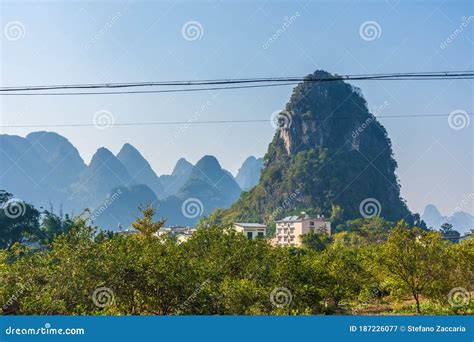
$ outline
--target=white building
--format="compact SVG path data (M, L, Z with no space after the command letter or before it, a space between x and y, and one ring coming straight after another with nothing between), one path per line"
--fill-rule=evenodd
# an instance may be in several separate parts
M174 226L170 227L164 227L160 228L156 234L156 236L171 236L176 237L178 243L181 243L187 241L192 235L196 230L195 228L179 226Z
M254 239L258 237L262 238L266 236L267 230L267 226L262 224L256 223L234 223L233 226L236 231L242 233L249 239Z
M331 235L331 223L322 217L311 218L305 213L301 213L301 216L289 216L282 219L283 220L276 221L276 235L274 241L275 245L280 246L293 246L297 247L301 246L301 235L303 235L312 232L314 233L323 232Z
M466 232L465 235L464 235L459 238L459 242L470 239L474 233L474 229L470 229L470 232Z

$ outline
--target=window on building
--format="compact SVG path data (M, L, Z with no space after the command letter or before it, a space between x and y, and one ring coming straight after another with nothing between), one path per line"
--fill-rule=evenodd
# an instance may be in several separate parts
M310 221L310 226L314 226L314 221Z
M264 237L264 233L262 232L258 232L258 235L257 236L261 238L263 238Z
M253 239L253 233L251 232L247 232L247 237L249 240Z

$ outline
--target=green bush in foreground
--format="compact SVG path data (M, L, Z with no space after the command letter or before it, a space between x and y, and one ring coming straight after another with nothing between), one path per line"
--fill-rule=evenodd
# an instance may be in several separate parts
M438 233L407 227L402 221L389 232L384 225L375 233L376 239L370 232L375 229L372 221L369 229L338 233L333 236L310 237L303 239L309 243L303 248L276 248L263 239L250 241L244 236L232 230L216 226L201 228L187 241L179 244L175 239L153 235L162 225L162 221L154 222L150 219L154 213L145 211L145 217L135 224L139 229L138 233L130 235L96 233L85 220L77 218L72 222L69 232L56 236L51 244L34 249L16 243L11 248L0 250L0 305L4 314L81 315L201 315L326 314L347 312L348 306L355 306L368 301L394 301L409 297L415 300L414 305L403 308L403 312L451 313L464 314L473 312L465 298L466 292L450 293L453 288L468 289L473 275L473 239L454 245L443 240Z

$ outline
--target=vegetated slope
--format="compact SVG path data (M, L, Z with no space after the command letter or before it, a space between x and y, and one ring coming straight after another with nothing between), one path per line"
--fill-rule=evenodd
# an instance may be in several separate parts
M218 221L242 221L271 222L289 213L303 211L332 217L335 222L361 217L361 203L372 203L378 214L388 220L405 219L412 222L412 217L404 201L400 196L400 187L395 172L397 164L393 157L391 142L385 129L369 111L360 90L342 81L321 82L307 81L311 78L328 78L333 76L323 71L316 71L313 75L309 75L306 81L295 87L288 103L276 121L279 126L264 158L265 164L258 184L249 192L244 192L241 197L230 209L215 215ZM364 207L364 214L371 214L369 206Z

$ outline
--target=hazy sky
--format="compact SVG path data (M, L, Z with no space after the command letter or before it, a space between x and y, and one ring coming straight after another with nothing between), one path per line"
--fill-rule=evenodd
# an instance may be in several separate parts
M144 1L62 2L1 1L1 86L55 84L284 76L302 76L319 69L341 74L426 71L473 70L474 5L472 1L406 1L388 0L373 2L338 1L334 2L290 1L242 2L205 1L173 2ZM267 123L173 126L113 126L103 130L92 127L49 128L67 137L79 150L87 163L97 148L104 146L116 153L125 142L133 143L150 162L158 174L170 172L179 156L194 163L205 154L215 155L225 168L234 173L248 155L264 155L274 131L270 119L271 113L282 108L291 94L291 86L260 89L171 94L87 96L1 97L1 125L28 125L92 123L98 110L112 113L114 122L191 121L250 119L269 119ZM420 212L428 202L437 205L443 213L450 214L456 207L474 214L472 197L474 192L474 121L458 131L449 126L448 117L381 119L389 134L399 167L397 173L410 209ZM456 110L474 112L472 80L392 82L357 82L372 109L382 116L406 114L448 114ZM42 128L1 128L1 133L24 135ZM189 32L182 27L192 21Z

